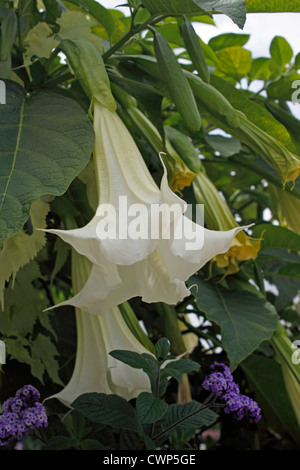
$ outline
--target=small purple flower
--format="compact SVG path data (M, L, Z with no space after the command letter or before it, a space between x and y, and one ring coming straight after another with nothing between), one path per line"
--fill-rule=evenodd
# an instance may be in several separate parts
M47 427L48 423L46 412L44 407L40 402L39 404L40 395L37 389L31 385L26 385L17 391L15 397L8 398L2 405L2 414L0 417L0 446L7 445L11 439L16 439L20 440L31 431L41 427Z
M256 402L249 397L240 393L239 386L235 383L229 367L222 363L214 363L210 368L212 372L205 378L202 384L203 388L212 392L225 402L224 412L232 414L238 421L244 418L248 419L250 423L257 422L261 419L261 410Z

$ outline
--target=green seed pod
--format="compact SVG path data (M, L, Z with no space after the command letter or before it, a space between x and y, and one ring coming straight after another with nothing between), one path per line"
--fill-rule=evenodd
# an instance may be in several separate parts
M186 70L185 74L196 98L203 107L210 113L217 118L224 120L230 126L235 128L240 126L240 120L237 112L223 94L219 92L216 88L200 79L199 77L187 71Z
M191 88L185 75L166 39L159 33L154 33L154 50L161 76L165 83L172 99L186 124L190 129L196 131L200 129L201 125L201 120L196 101Z
M61 42L60 47L61 49L66 55L72 70L79 81L82 87L90 99L95 98L104 106L114 112L116 108L116 104L110 89L110 83L106 72L104 63L101 55L94 45L84 39L66 39Z
M17 19L16 15L14 11L8 11L8 13L2 21L1 25L0 48L0 61L6 62L11 52L12 47L15 39L17 28Z
M198 174L201 170L202 165L198 154L194 146L187 136L178 130L172 127L165 127L164 129L166 136L169 140L176 151L184 162L194 173Z
M192 24L185 18L181 31L185 46L190 57L199 75L205 82L210 83L210 77L204 53L200 43L199 38L196 33Z

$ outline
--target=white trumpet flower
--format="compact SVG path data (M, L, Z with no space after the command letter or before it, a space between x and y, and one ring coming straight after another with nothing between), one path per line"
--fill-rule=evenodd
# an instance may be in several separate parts
M135 369L113 358L108 353L116 349L122 349L136 352L140 354L149 352L136 338L129 329L118 307L114 307L106 314L102 316L95 316L76 308L77 338L77 349L75 365L71 379L64 389L49 398L56 398L69 407L76 398L82 394L94 392L112 394L116 394L128 400L135 398L143 391L151 392L149 377L141 370ZM74 292L79 291L86 281L90 272L90 264L87 259L78 255L73 249L72 258L72 277Z
M154 181L131 135L117 114L95 101L94 106L94 122L95 138L94 159L99 196L98 207L92 220L84 227L71 230L47 230L60 237L92 262L93 266L89 279L81 291L72 298L57 305L70 304L92 314L103 315L117 305L133 297L141 297L144 302L164 302L173 306L190 293L185 284L186 280L216 255L227 251L235 235L246 227L237 227L228 231L214 231L205 229L199 224L194 223L184 215L187 204L170 190L165 169L159 189ZM169 218L164 216L161 224L159 217L151 217L158 214L161 208L168 209L176 208ZM132 215L136 217L132 222L127 222ZM190 242L196 239L197 243Z

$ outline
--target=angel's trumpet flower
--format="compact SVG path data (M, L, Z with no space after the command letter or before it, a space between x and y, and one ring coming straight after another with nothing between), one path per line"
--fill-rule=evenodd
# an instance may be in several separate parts
M47 230L60 237L92 262L93 266L89 279L81 291L73 297L57 305L69 304L93 314L104 314L114 307L133 297L141 297L144 302L163 302L173 305L190 293L185 284L186 280L216 255L227 251L235 235L246 227L235 227L225 232L208 230L201 225L193 222L183 214L188 205L170 190L165 170L159 189L155 183L131 135L117 114L95 100L94 105L94 120L95 138L94 159L99 196L98 207L92 220L84 227L71 230Z
M115 349L131 350L140 354L149 352L136 338L129 329L118 307L113 307L106 315L96 316L76 308L77 338L77 349L75 365L71 379L64 389L50 398L56 398L68 407L80 394L95 392L99 393L116 394L128 400L135 398L143 391L151 391L149 377L141 370L135 369L114 358L108 354ZM72 250L72 281L74 292L78 292L84 285L89 276L91 266L89 261Z

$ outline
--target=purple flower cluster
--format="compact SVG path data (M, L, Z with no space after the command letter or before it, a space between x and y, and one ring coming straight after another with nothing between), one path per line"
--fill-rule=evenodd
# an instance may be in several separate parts
M48 423L47 417L44 406L40 403L39 404L40 395L37 389L31 385L26 385L17 391L15 396L7 399L2 405L2 415L0 415L0 446L7 445L11 439L16 439L20 440L31 431L43 427L47 427Z
M229 367L222 363L214 363L211 367L212 372L206 377L202 384L203 388L212 392L219 397L225 402L225 407L224 409L225 413L231 413L238 421L246 417L251 422L258 422L261 417L261 410L256 402L250 398L240 393L239 386L235 383Z

